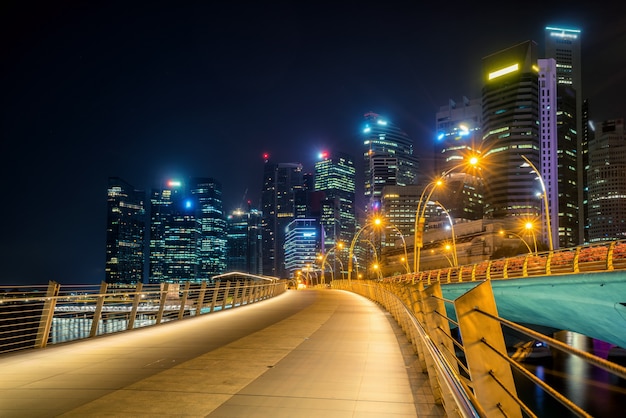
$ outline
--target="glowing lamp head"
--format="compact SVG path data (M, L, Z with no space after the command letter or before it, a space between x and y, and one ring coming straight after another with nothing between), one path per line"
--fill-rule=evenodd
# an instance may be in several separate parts
M329 157L329 153L327 151L323 151L319 153L319 159L324 160L328 158Z

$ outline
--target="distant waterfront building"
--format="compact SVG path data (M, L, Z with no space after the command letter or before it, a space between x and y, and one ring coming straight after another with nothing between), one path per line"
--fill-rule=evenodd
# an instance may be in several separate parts
M483 182L477 170L468 170L472 167L464 167L472 157L481 155L482 137L482 107L480 99L470 99L463 97L460 103L450 99L448 106L442 106L436 116L436 125L437 137L435 141L435 174L440 175L445 172L449 172L443 185L435 191L434 196L445 205L453 218L474 220L483 218Z
M365 166L364 193L368 205L367 212L380 210L382 191L385 186L403 186L417 184L418 176L418 160L414 150L413 141L405 132L385 118L373 112L369 112L364 115L365 121L365 127L363 131L364 159Z
M589 142L589 169L587 173L589 189L588 193L589 199L589 242L609 241L626 238L626 175L626 137L624 127L624 119L606 120L597 128L594 139Z
M149 279L150 283L170 282L174 283L188 281L197 282L210 279L213 275L224 273L226 258L226 226L223 214L220 183L210 178L195 178L186 185L179 181L170 181L161 189L153 189L151 195L150 252L150 266Z
M264 170L263 188L261 193L263 241L262 249L263 259L263 274L268 276L285 277L284 254L285 231L288 224L295 219L297 210L296 195L305 188L302 163L274 163L269 161L269 156L266 156Z
M134 284L143 282L144 266L145 208L145 192L137 189L125 181L117 177L110 177L108 181L107 198L107 224L105 282L113 284Z
M550 132L556 139L557 162L548 161L542 151L542 171L551 170L557 182L551 202L555 203L553 219L554 229L555 247L570 247L584 243L585 215L585 199L586 181L584 156L586 152L585 148L588 142L585 126L584 102L582 94L581 34L579 29L547 26L545 30L545 54L547 59L554 59L555 65L552 71L556 80L556 87L551 97L542 96L542 120L547 109L543 104L549 99L555 102L556 107L553 111L556 125L556 130Z
M312 276L319 274L319 268L317 258L321 243L320 238L320 226L318 221L314 219L308 219L298 218L289 223L286 229L284 246L285 268L288 277L292 278L296 278L299 272L309 279L309 284L312 280Z
M261 219L262 217L261 212L256 209L247 208L248 210L237 209L230 214L227 219L227 271L235 271L258 275L262 274L262 254L261 250L262 238Z
M324 231L324 252L335 246L339 242L348 243L354 235L356 228L355 199L355 168L353 158L346 154L337 152L332 154L323 151L315 165L315 175L314 192L321 193L320 200L320 211L319 218Z
M482 96L483 112L483 153L485 164L483 171L485 184L485 206L484 215L488 218L520 217L519 219L539 219L542 212L542 201L534 194L540 187L536 174L527 168L520 168L525 162L522 155L529 159L535 167L540 167L539 96L539 88L536 43L527 41L483 58L483 68L484 80Z

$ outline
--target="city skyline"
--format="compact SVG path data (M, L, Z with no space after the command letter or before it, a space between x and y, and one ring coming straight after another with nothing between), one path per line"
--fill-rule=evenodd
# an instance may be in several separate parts
M8 65L3 68L2 135L8 157L1 171L7 181L2 217L9 222L2 237L3 283L59 281L84 283L104 280L106 178L117 175L138 188L147 190L169 177L212 177L224 183L224 209L227 214L250 199L258 202L262 186L263 153L268 152L274 162L300 162L311 173L317 152L323 149L351 153L358 162L363 114L373 110L406 131L415 142L422 163L434 137L436 111L451 98L479 97L481 58L527 39L541 43L546 25L565 25L583 30L583 98L589 98L593 121L625 117L626 109L621 99L626 93L624 67L626 13L594 9L567 11L531 4L512 19L509 12L459 5L458 17L416 6L382 5L374 13L366 8L339 6L326 10L320 5L264 6L251 4L247 7L197 5L172 8L160 4L105 7L74 4L42 5L36 12L14 3L4 8L2 43Z

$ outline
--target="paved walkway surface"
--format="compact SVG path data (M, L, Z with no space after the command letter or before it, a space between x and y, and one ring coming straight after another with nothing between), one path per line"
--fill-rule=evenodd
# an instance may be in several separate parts
M144 329L0 356L0 417L269 417L273 418L318 417L445 417L444 408L435 404L426 374L420 372L410 345L392 317L373 302L352 293L329 289L319 290L289 291L273 299L242 307Z

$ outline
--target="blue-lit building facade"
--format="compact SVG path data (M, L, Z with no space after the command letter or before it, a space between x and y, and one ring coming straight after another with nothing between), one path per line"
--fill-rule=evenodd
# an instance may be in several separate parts
M105 282L112 284L134 284L143 282L145 249L145 223L146 217L145 204L146 196L144 191L137 189L122 179L117 177L108 178L107 201L106 259L105 274Z
M186 184L179 181L170 181L161 189L152 189L150 201L151 205L149 274L149 283L170 282L174 283L187 281L198 282L209 279L226 271L226 221L222 210L221 184L210 178L194 178Z
M317 257L320 250L320 225L317 219L313 219L298 218L291 221L287 226L285 231L284 254L286 277L293 278L297 278L299 273L307 278L310 285L313 275L318 277L319 271Z

